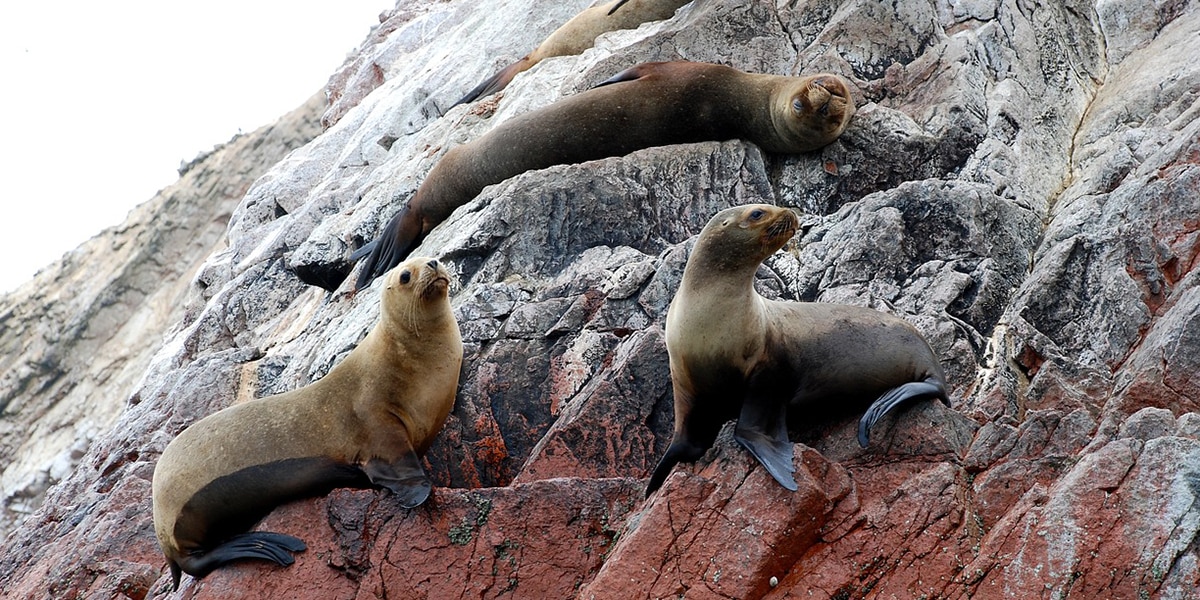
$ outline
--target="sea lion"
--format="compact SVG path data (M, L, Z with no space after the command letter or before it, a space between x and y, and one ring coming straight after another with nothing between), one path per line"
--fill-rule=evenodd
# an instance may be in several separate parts
M303 551L306 545L294 536L265 532L246 532L276 506L298 498L323 494L336 487L383 487L394 493L402 507L416 507L428 497L432 486L419 460L441 428L454 403L463 353L459 329L448 303L448 272L435 259L412 258L386 275L379 323L344 360L321 379L300 389L231 406L190 425L167 446L156 466L152 487L155 532L171 569L174 589L178 588L181 570L199 578L229 561L264 558L285 566L294 562L290 552Z
M873 402L859 423L858 440L866 448L871 426L889 410L909 400L935 398L949 404L940 363L920 333L905 320L868 308L836 304L774 301L763 298L753 288L754 275L762 261L783 246L797 231L799 220L790 209L754 203L717 212L702 231L686 264L682 282L667 311L666 340L674 397L675 422L673 440L648 481L647 496L659 488L675 464L697 460L712 445L723 422L737 418L735 438L757 458L780 484L795 492L792 445L787 434L787 413L839 406L849 411Z
M605 32L635 28L646 22L662 20L672 17L677 9L692 0L616 0L612 2L602 2L582 11L556 30L530 53L480 83L452 106L468 103L503 90L514 77L546 58L579 54L592 47L596 38Z
M845 128L855 108L846 81L833 74L792 77L746 73L723 65L689 62L644 63L621 72L596 87L506 121L474 141L450 149L433 168L406 207L394 216L377 239L352 254L352 262L369 255L355 285L359 290L406 257L433 228L487 187L526 171L623 155L647 147L714 140L747 139L769 152L794 153L814 150L833 142Z

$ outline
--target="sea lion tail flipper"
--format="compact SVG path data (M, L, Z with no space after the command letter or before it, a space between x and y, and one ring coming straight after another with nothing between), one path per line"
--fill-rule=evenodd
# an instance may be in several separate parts
M791 491L796 491L798 487L794 479L793 446L787 435L786 420L786 401L751 395L745 400L738 420L734 435L735 439L753 455L782 486Z
M870 430L876 422L894 408L910 400L932 398L937 398L941 400L948 406L949 402L943 382L935 377L929 377L922 381L910 382L887 391L870 406L860 420L857 437L860 446L864 448L868 446Z
M294 563L293 553L307 550L306 544L298 538L288 535L276 533L255 531L241 534L232 537L217 547L203 554L183 556L179 561L181 569L195 577L201 578L220 566L233 561L258 559L271 561L281 566L288 566Z
M614 13L623 5L629 1L627 0L618 0L610 9L607 14L610 16Z
M400 458L390 463L378 458L372 458L363 466L363 470L374 484L385 488L395 494L401 506L405 508L413 508L423 503L431 493L432 483L422 469L419 457L412 450L401 454Z
M455 103L451 108L477 100L503 90L517 74L529 69L533 64L528 54L526 56L502 69L476 86Z
M395 215L378 238L351 255L360 257L366 254L366 247L372 246L356 282L355 291L363 289L370 285L372 281L402 262L424 237L423 220L419 212L413 209L411 203Z

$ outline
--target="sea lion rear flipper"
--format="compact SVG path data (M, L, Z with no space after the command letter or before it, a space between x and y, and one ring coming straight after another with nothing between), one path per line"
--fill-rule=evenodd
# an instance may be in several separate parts
M450 107L455 107L461 104L469 103L503 90L517 74L529 69L532 65L529 54L526 56L502 69L476 86Z
M787 435L785 399L769 399L763 396L751 395L744 403L738 419L734 435L735 439L755 456L777 482L790 491L796 491L798 487L794 479L793 446Z
M356 282L355 291L363 289L370 285L372 281L402 262L424 237L423 224L419 211L413 209L411 203L393 217L378 238L352 254L352 257L364 255L367 246L372 246Z
M595 85L593 89L612 84L629 81L633 81L644 77L647 73L648 63L643 63L626 69Z
M872 426L881 418L891 410L909 400L932 398L938 398L949 407L949 400L943 382L934 377L929 377L923 381L907 383L887 391L870 406L860 420L857 438L861 447L866 448L869 442L869 433Z
M197 578L202 578L213 570L227 563L240 560L258 559L271 561L281 566L290 566L294 561L292 553L304 551L308 548L303 541L293 536L270 532L254 531L233 536L219 546L203 554L187 555L180 558L179 568ZM175 577L175 586L178 587L178 579ZM175 576L175 569L173 564L172 573Z
M373 483L387 489L396 495L400 505L406 508L413 508L423 503L431 493L432 483L425 474L415 452L409 451L393 462L389 463L377 458L373 458L367 461L363 469Z
M623 5L629 0L620 0L608 11L607 15L611 16L614 13Z
M353 252L348 259L352 262L356 262L371 253L378 244L379 240L376 239L369 242Z

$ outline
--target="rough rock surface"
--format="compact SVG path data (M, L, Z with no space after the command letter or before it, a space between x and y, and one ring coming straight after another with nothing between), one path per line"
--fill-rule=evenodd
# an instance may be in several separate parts
M162 345L164 335L182 319L195 272L213 251L224 246L224 235L229 216L255 180L290 151L306 143L320 133L318 119L323 103L320 93L274 124L235 138L181 168L181 179L132 211L123 224L110 228L38 273L34 279L0 299L0 537L40 504L46 489L71 473L94 438L111 426L137 388L149 362Z
M460 279L453 301L467 348L455 412L425 461L438 487L430 504L406 512L378 491L341 491L281 508L263 526L300 535L311 545L288 570L248 563L185 582L175 597L486 598L1192 598L1200 585L1200 287L1200 64L1194 59L1200 11L1189 1L823 0L804 2L697 0L666 21L604 36L592 51L542 62L489 101L442 112L481 77L521 55L587 2L402 1L331 81L325 133L288 156L248 190L229 221L225 244L199 267L186 311L135 387L128 407L0 551L0 583L11 597L164 597L170 582L150 529L149 486L155 459L174 434L202 416L242 399L293 389L325 374L374 325L377 290L331 295L299 283L296 270L326 271L375 234L445 151L509 118L590 86L639 61L686 58L781 74L831 70L852 80L861 109L840 141L814 154L775 157L739 140L649 149L621 157L527 173L489 188L432 232L418 252L442 257ZM662 324L694 235L715 211L735 204L766 201L799 208L812 226L801 241L767 261L756 284L767 297L867 305L906 317L924 332L947 368L954 404L920 404L883 421L866 451L854 442L855 415L800 415L793 424L798 493L781 490L725 433L702 461L677 468L654 498L641 498L642 482L669 440L673 417Z

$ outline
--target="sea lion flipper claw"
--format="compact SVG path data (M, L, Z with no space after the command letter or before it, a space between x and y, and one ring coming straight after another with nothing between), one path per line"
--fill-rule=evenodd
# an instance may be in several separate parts
M408 452L392 463L376 458L371 459L363 466L363 470L373 483L387 489L395 495L400 505L405 508L413 508L423 503L431 493L432 484L421 467L420 460L414 452Z
M941 400L949 407L949 402L944 385L940 380L934 377L930 377L922 381L909 382L889 390L882 395L871 405L860 419L857 436L860 446L864 448L868 447L870 430L876 422L893 409L906 402L913 399L936 398Z

